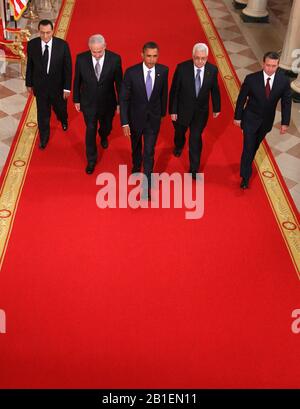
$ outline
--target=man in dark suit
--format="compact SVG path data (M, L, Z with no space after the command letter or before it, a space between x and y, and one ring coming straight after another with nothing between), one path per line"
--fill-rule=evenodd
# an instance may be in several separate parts
M200 164L200 159L202 148L202 133L207 123L209 114L209 100L211 94L213 109L213 117L217 118L220 112L220 95L218 83L218 70L216 66L207 62L208 54L208 48L206 44L202 43L198 43L194 45L192 53L192 59L178 64L173 79L170 92L169 111L175 130L174 141L175 147L173 152L176 157L180 156L185 144L185 135L188 127L190 131L189 144L189 155L190 167L189 171L195 180Z
M40 20L38 27L40 36L29 41L27 51L26 87L29 92L33 92L36 98L38 125L40 136L40 149L46 149L50 134L50 125L51 107L53 107L55 113L62 126L63 130L66 131L68 127L67 99L70 94L72 77L72 64L70 51L67 42L59 38L53 36L53 23L49 20Z
M86 172L89 174L93 173L97 159L96 133L97 135L98 120L100 123L100 127L98 132L101 138L101 144L104 149L108 147L108 136L112 129L112 122L116 109L119 114L119 95L122 79L122 73L121 60L120 56L106 49L106 43L104 37L98 33L90 37L88 42L90 50L82 53L77 56L75 70L75 75L73 93L73 98L77 111L82 111L83 113L86 126L86 150L87 162Z
M249 185L249 180L252 173L252 164L257 150L268 132L272 129L277 105L278 101L281 100L281 126L280 133L284 134L289 126L291 111L291 97L290 84L288 79L283 72L278 71L279 61L279 55L275 52L267 52L263 58L263 70L246 76L238 97L234 117L234 124L241 127L243 131L244 139L240 168L240 175L242 179L240 187L245 190Z
M168 92L168 67L157 63L159 55L159 48L157 44L153 42L148 42L143 46L142 53L142 58L143 62L128 68L125 73L121 89L120 99L121 119L124 135L131 138L132 156L133 166L132 173L141 172L142 163L145 176L146 174L149 189L147 191L148 198L150 199L151 177L153 170L154 163L155 147L160 127L162 117L166 115Z

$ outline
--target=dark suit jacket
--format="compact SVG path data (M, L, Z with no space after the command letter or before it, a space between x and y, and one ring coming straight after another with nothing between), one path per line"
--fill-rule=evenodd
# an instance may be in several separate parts
M124 125L129 124L131 129L138 134L143 130L148 120L154 133L158 133L162 117L166 116L168 93L168 67L160 64L155 64L155 80L153 90L149 101L148 101L143 71L143 64L141 63L131 67L126 70L121 88L120 101L121 124Z
M86 113L91 113L98 112L102 114L111 113L115 111L119 98L120 89L122 80L121 56L108 50L105 50L105 57L99 81L97 81L93 64L92 56L90 51L83 52L77 56L76 60L74 86L73 87L73 99L74 103L80 103L81 110Z
M237 120L241 120L241 126L244 131L254 133L259 129L262 134L268 133L272 128L274 120L277 103L281 98L282 118L281 125L289 125L291 112L291 93L289 80L279 69L275 75L273 84L269 98L267 100L265 93L265 87L263 73L262 71L247 75L242 86L237 100L234 118Z
M193 60L188 60L177 65L172 82L170 93L169 108L169 114L177 114L177 122L182 125L189 126L193 118L195 119L199 119L199 126L204 128L207 122L209 110L209 97L212 96L213 112L220 112L221 108L220 103L220 93L218 83L218 70L216 66L207 62L205 66L203 82L198 97L196 97L194 67L194 63Z
M46 90L50 93L55 94L62 93L64 89L71 90L72 74L72 64L70 51L67 42L57 37L53 37L52 47L49 71L48 76L43 72L41 40L39 37L28 41L27 55L26 86L32 87L35 95L42 93Z

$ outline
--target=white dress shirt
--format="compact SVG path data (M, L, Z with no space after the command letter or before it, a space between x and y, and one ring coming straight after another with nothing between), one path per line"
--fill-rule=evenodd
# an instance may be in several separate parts
M151 75L152 83L152 90L153 90L155 79L155 65L153 68L149 69L145 64L146 63L143 63L143 67L144 79L145 84L146 84L146 80L148 73L149 70L151 70L150 77Z
M102 57L99 58L101 59L98 59L100 66L100 76L101 74L104 62L105 54L105 52ZM97 60L93 55L92 57L94 69L95 71L95 66L97 62Z
M272 90L273 82L274 82L275 72L273 75L269 76L263 71L264 79L264 84L266 87L267 81L267 79L270 78L269 85L270 83L270 90Z
M42 50L42 54L44 54L46 44L47 45L48 45L48 59L47 72L48 75L49 71L49 70L51 58L52 46L53 40L51 37L51 40L47 43L46 43L43 41L41 41Z
M199 69L201 70L200 73L201 86L202 88L204 77L205 64L203 67L199 68L194 65L194 79L196 79L197 71Z
M44 54L46 44L48 45L48 57L47 72L48 75L49 71L51 59L51 57L52 49L53 40L51 37L51 40L47 43L43 42L45 41L41 41L42 50L42 54ZM71 92L70 90L64 89L64 92Z
M151 70L150 77L151 75L152 83L152 90L153 90L155 79L155 65L154 67L150 69L146 66L144 62L143 63L143 67L144 81L146 85L146 80L148 73L149 70ZM128 124L126 124L121 127L129 126L128 125Z

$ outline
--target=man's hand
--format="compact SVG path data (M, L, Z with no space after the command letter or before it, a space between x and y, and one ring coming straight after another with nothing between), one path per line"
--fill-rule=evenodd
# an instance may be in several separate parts
M64 101L65 100L70 96L70 91L64 91L63 94Z
M235 125L239 127L241 127L241 120L234 120L234 125Z
M213 118L217 118L220 114L220 112L213 112Z
M281 125L280 130L280 134L285 134L288 128L288 126L286 125Z
M76 103L74 104L77 111L80 112L80 103Z
M173 121L177 121L177 114L171 114L171 120Z
M122 127L124 135L127 137L130 137L131 134L129 125L124 126Z
M117 105L116 108L116 113L119 114L120 114L120 105Z

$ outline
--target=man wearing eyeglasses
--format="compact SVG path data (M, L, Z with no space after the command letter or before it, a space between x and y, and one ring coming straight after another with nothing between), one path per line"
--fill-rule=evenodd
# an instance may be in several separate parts
M169 105L169 111L175 130L174 141L175 147L173 152L176 157L180 156L184 147L186 138L185 135L188 128L190 130L189 145L189 155L190 167L189 171L192 175L192 178L195 179L200 166L200 160L202 148L202 133L207 123L209 114L209 99L211 94L213 109L213 118L218 117L220 112L220 95L218 83L218 70L216 66L208 62L208 48L206 44L202 43L198 43L194 45L192 53L192 59L178 64L173 79L170 92Z

